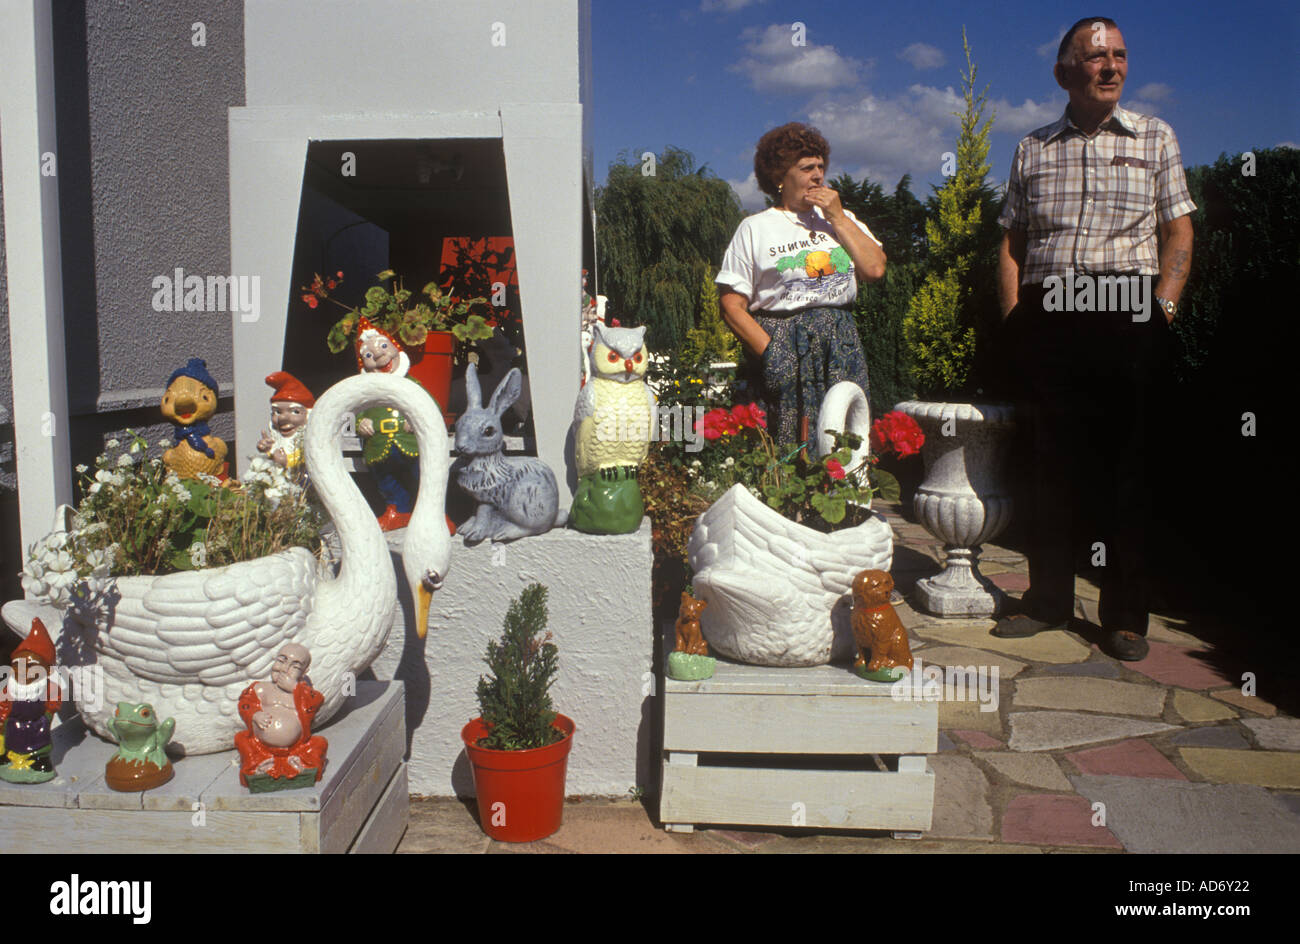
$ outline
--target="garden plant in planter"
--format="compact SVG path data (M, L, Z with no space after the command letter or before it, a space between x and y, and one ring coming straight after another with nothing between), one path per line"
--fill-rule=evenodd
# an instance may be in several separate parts
M109 724L117 703L150 703L160 716L176 718L174 742L187 755L227 751L242 725L236 711L240 692L268 674L277 651L290 641L308 646L318 658L313 683L324 699L315 720L322 725L342 707L355 677L369 666L387 641L398 590L389 545L343 463L340 440L345 414L382 402L402 409L426 454L443 459L422 464L418 501L403 544L403 568L417 608L417 631L423 637L431 595L449 571L450 539L443 516L450 444L436 404L414 384L390 376L362 375L339 382L318 398L307 425L303 449L313 489L336 526L342 549L337 573L304 545L319 545L317 517L295 485L268 458L257 457L237 487L224 487L210 476L181 481L167 472L138 435L115 457L101 456L85 488L86 495L76 512L64 508L54 531L31 548L22 583L32 601L11 601L3 609L10 626L29 621L38 610L51 626L60 625L60 664L72 668L94 665L102 672L102 689L91 693L72 690L80 715L97 735L113 740Z
M913 602L934 615L966 618L993 615L1001 606L1003 593L977 572L978 546L994 539L1009 523L1012 503L1002 468L1015 423L1010 404L971 401L983 391L977 379L989 361L987 350L975 346L994 337L996 316L995 259L986 247L982 217L990 209L984 196L989 125L981 122L985 97L974 93L975 70L967 48L967 71L962 76L966 107L956 169L936 195L939 213L925 225L934 266L912 299L903 325L911 357L912 377L923 398L898 403L894 409L914 418L925 432L925 478L914 496L914 509L925 529L945 543L946 558L942 572L917 582Z
M688 547L696 597L709 601L700 622L710 647L733 659L761 665L810 667L855 654L847 597L854 574L866 569L888 570L892 560L892 530L882 516L869 510L874 493L896 501L898 483L875 467L868 450L869 410L862 388L846 380L829 389L818 418L816 454L803 445L775 444L766 432L764 411L749 404L711 411L702 419L706 459L692 459L704 489L720 497L698 517Z
M510 842L529 842L547 837L558 829L562 820L565 776L575 728L572 720L554 711L549 691L558 667L558 651L545 627L547 622L547 587L534 582L509 606L500 640L488 643L485 660L491 675L479 679L477 693L481 715L465 725L461 733L472 768L481 826L491 838Z
M341 270L332 277L315 276L311 285L303 287L303 302L315 309L321 301L328 301L344 310L345 314L333 325L326 338L331 353L338 354L354 346L361 331L363 320L399 342L410 359L410 372L444 409L444 418L448 425L454 419L445 412L450 397L455 341L488 340L494 332L483 314L471 313L474 307L486 304L486 297L463 298L454 293L454 286L441 287L435 282L426 283L418 296L406 287L392 269L377 274L378 284L367 289L362 306L348 307L329 295L344 281Z

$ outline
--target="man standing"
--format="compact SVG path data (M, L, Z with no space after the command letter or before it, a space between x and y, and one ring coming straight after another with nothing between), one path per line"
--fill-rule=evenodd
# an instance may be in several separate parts
M1011 380L1023 402L1031 482L1021 506L1028 520L1030 586L1018 614L998 621L993 633L1016 638L1066 626L1073 612L1076 554L1087 557L1102 573L1099 614L1108 653L1131 662L1147 656L1146 519L1154 494L1145 458L1168 365L1171 323L1190 269L1193 211L1175 135L1166 122L1127 111L1118 105L1127 72L1127 52L1120 30L1111 19L1091 17L1076 22L1062 39L1053 75L1069 95L1069 105L1059 121L1030 133L1016 147L1000 222L1005 230L999 253L999 287Z

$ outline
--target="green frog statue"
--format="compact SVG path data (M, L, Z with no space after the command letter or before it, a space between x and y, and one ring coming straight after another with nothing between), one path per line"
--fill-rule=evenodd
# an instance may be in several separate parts
M165 784L173 778L174 770L164 751L173 734L176 720L170 718L160 723L152 705L119 702L114 716L108 723L108 727L118 741L118 753L106 764L105 777L107 785L114 790L125 792L148 790Z

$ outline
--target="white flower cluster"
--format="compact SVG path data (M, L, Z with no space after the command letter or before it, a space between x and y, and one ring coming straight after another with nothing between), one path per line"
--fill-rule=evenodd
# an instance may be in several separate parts
M27 594L62 609L77 602L101 595L114 585L110 573L117 544L104 549L91 550L83 552L84 564L79 572L76 559L77 540L83 533L94 533L88 528L86 532L55 531L29 547L29 558L22 573L22 587Z
M284 500L294 501L302 491L301 487L291 479L285 470L264 456L259 456L252 459L248 470L241 479L242 484L251 490L260 491L272 508L276 508Z

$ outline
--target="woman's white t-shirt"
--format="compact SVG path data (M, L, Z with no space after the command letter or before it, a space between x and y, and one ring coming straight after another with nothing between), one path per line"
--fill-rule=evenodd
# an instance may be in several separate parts
M833 229L817 206L799 215L776 206L742 220L725 254L716 283L748 298L750 310L770 313L792 311L813 307L848 307L856 301L857 285L852 259L835 237ZM846 216L879 246L881 242L850 212L845 210Z

